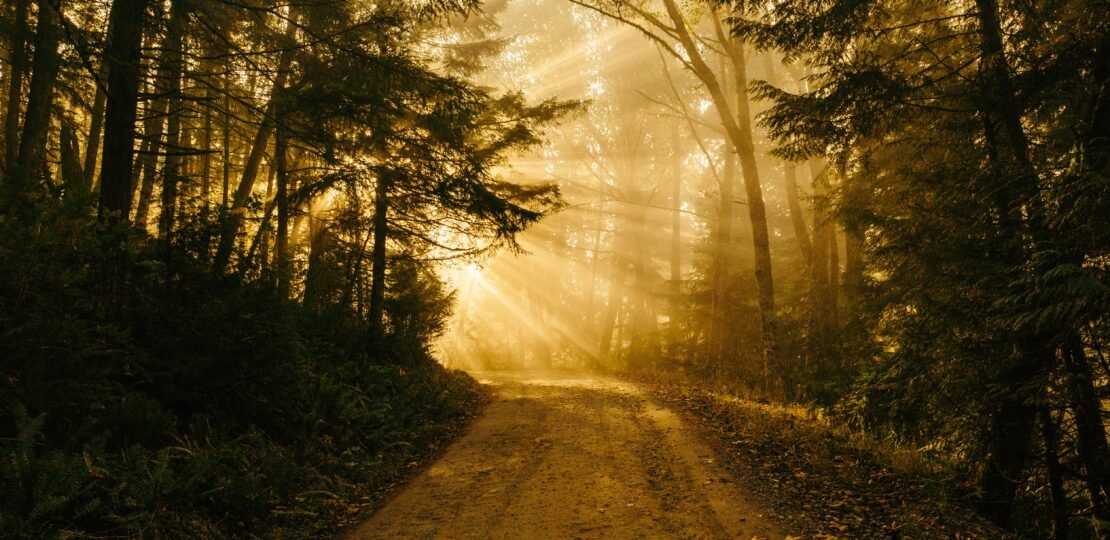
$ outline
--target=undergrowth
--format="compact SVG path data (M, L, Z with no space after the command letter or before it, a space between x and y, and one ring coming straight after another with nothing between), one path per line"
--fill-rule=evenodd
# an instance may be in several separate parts
M427 354L423 338L379 336L354 317L311 310L277 297L271 286L209 275L203 263L179 251L168 257L141 233L99 226L91 219L42 217L51 227L0 224L0 537L299 537L327 534L356 512L379 487L394 481L413 459L458 426L482 398L479 386L465 374L444 370Z

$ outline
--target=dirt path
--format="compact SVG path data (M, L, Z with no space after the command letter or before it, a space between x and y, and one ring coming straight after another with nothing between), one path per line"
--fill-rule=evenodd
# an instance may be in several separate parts
M348 537L353 538L783 538L782 532L762 517L765 512L745 500L742 486L732 482L725 470L716 464L709 446L672 411L655 405L636 385L591 375L559 375L539 376L509 373L479 373L475 377L494 386L497 394L480 419L434 464Z

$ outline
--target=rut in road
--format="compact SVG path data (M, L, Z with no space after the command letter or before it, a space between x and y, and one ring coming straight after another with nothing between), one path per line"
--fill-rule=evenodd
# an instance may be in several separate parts
M594 375L532 375L516 373L480 373L475 376L495 387L495 398L477 421L438 460L356 530L348 538L779 538L783 532L763 517L767 513L745 499L743 486L731 481L727 472L716 464L711 450L694 428L684 423L675 413L652 402L636 385Z

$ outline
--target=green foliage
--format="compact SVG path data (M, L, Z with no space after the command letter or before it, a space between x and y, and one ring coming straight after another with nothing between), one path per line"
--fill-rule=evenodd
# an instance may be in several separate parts
M775 101L760 121L780 143L778 154L795 160L828 155L838 170L836 201L840 222L864 232L865 279L854 322L840 337L858 375L837 409L863 429L889 431L962 471L993 520L1018 528L1051 528L1047 496L1045 465L1038 462L1038 411L1048 407L1064 417L1083 407L1099 409L1099 400L1055 380L1059 373L1094 369L1087 356L1103 355L1108 294L1106 204L1105 118L1093 112L1106 107L1107 26L1087 15L1096 4L1080 0L1035 7L1013 2L976 2L972 9L941 2L804 2L780 0L767 4L739 1L735 33L762 46L772 46L806 62L809 88L794 94L762 82L753 87L758 96ZM1106 460L1105 452L1088 441L1077 449L1068 443L1052 450L1064 459ZM1105 438L1104 421L1097 417L1084 426L1059 428L1065 435L1089 427L1088 438ZM1106 516L1092 492L1090 516ZM1100 383L1087 379L1085 391L1098 396ZM1057 505L1075 506L1074 497L1057 496Z
M308 309L281 299L267 287L211 277L200 265L183 258L171 274L149 241L135 234L59 215L46 206L40 216L54 227L30 229L0 221L0 318L6 325L0 337L0 456L0 531L15 536L70 534L217 537L272 534L280 528L298 536L342 525L350 505L391 480L419 453L451 431L481 396L475 383L465 375L444 371L426 353L426 340L440 328L451 298L436 280L399 270L391 300L410 322L387 343L372 341L369 329L355 318Z
M405 260L397 260L391 270L390 277L389 295L386 300L385 309L391 322L393 333L402 338L413 340L418 343L426 343L444 333L455 295L454 291L447 291L439 279L433 274L423 269L415 261Z

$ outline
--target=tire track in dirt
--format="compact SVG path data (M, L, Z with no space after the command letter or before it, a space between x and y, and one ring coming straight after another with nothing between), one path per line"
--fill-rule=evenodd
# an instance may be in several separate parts
M710 447L672 411L654 404L636 385L594 375L499 373L474 374L495 389L495 398L473 425L426 471L414 479L347 538L707 538L783 538L781 530L761 517L765 512L745 499L742 489L715 461Z

